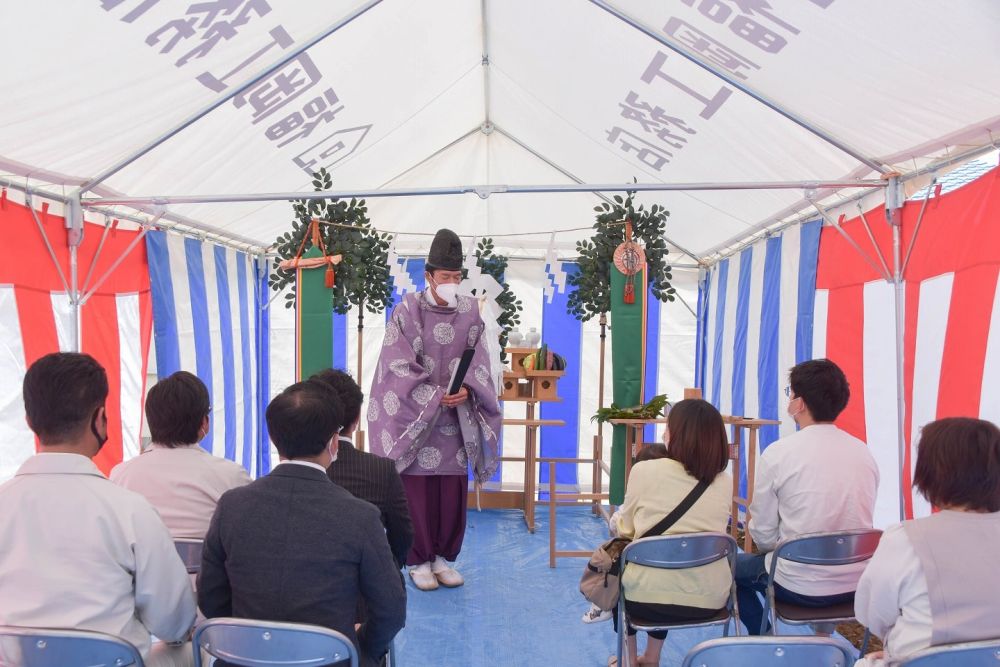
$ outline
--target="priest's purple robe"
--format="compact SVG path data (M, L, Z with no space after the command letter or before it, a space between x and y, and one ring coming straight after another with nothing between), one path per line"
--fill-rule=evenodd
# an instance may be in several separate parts
M393 310L386 325L385 337L369 395L368 430L372 452L395 460L398 472L413 475L465 475L470 468L478 481L483 482L492 477L498 465L498 444L502 415L492 377L483 324L475 299L459 295L457 309L429 304L424 293L409 293ZM463 383L469 391L469 400L453 409L440 405L454 369L466 347L475 347L475 355Z

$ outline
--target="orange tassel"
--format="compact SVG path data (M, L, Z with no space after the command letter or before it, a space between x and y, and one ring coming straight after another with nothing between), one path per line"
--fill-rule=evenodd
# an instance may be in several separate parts
M630 280L625 286L623 297L624 304L634 304L635 302L634 284Z
M333 288L335 283L335 275L334 271L333 266L328 266L325 273L325 288Z

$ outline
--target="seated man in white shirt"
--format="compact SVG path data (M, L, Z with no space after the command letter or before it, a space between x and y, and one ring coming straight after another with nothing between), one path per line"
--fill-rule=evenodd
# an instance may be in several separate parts
M107 439L106 399L109 387L105 370L90 356L76 353L55 353L44 356L29 368L22 383L26 417L39 442L39 452L22 465L14 477L0 488L0 553L0 625L91 630L119 636L137 647L149 667L192 664L191 645L151 644L151 634L168 643L186 640L195 618L195 601L186 570L162 521L144 497L111 484L91 461Z
M157 509L173 538L203 539L219 499L228 490L248 484L251 480L247 472L241 465L209 453L198 444L209 431L210 400L208 390L198 377L186 371L179 371L160 381L150 389L145 402L146 417L152 439L151 448L141 455L116 466L109 475L112 482L142 495Z
M788 413L801 430L771 444L763 453L757 464L749 530L761 554L738 554L736 566L736 578L740 617L750 634L760 634L763 609L758 593L766 590L772 552L780 542L809 533L871 528L879 476L877 466L866 444L841 430L833 423L846 406L850 395L847 379L840 368L826 358L800 363L791 369L786 393L789 397ZM780 560L775 576L775 599L802 606L822 607L852 600L865 563L837 566L811 566Z

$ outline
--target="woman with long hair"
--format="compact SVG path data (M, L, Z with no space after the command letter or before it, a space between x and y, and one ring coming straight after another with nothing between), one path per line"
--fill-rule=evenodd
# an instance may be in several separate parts
M728 440L721 414L705 400L689 399L675 404L669 412L664 441L667 446L667 457L640 462L632 468L623 505L618 512L616 526L618 534L624 537L643 536L681 503L700 481L709 486L689 509L664 534L725 531L729 519L732 487L731 477L725 472L728 462ZM622 580L627 614L654 622L695 621L713 617L727 605L733 577L725 559L701 567L679 570L655 569L632 564L625 567ZM643 655L637 656L636 630L628 628L627 648L631 665L658 665L666 631L651 632ZM609 666L617 661L612 657Z

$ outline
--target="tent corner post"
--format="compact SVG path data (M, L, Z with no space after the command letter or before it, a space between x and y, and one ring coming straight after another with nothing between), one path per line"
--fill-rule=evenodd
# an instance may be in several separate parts
M71 338L70 342L71 350L77 352L81 351L80 300L78 261L78 250L83 241L84 234L83 217L81 202L82 190L76 189L68 195L65 213L65 225L68 231L67 238L70 264L69 269L69 292L68 296L71 311L72 323L70 330Z
M899 516L900 521L904 521L906 517L905 491L903 483L905 478L906 452L905 424L906 416L905 387L905 375L904 371L905 357L904 339L905 335L905 284L903 276L902 251L902 209L905 198L900 178L894 174L888 180L886 191L886 219L892 228L893 248L893 269L892 282L894 286L895 339L897 389L897 442L898 446Z

